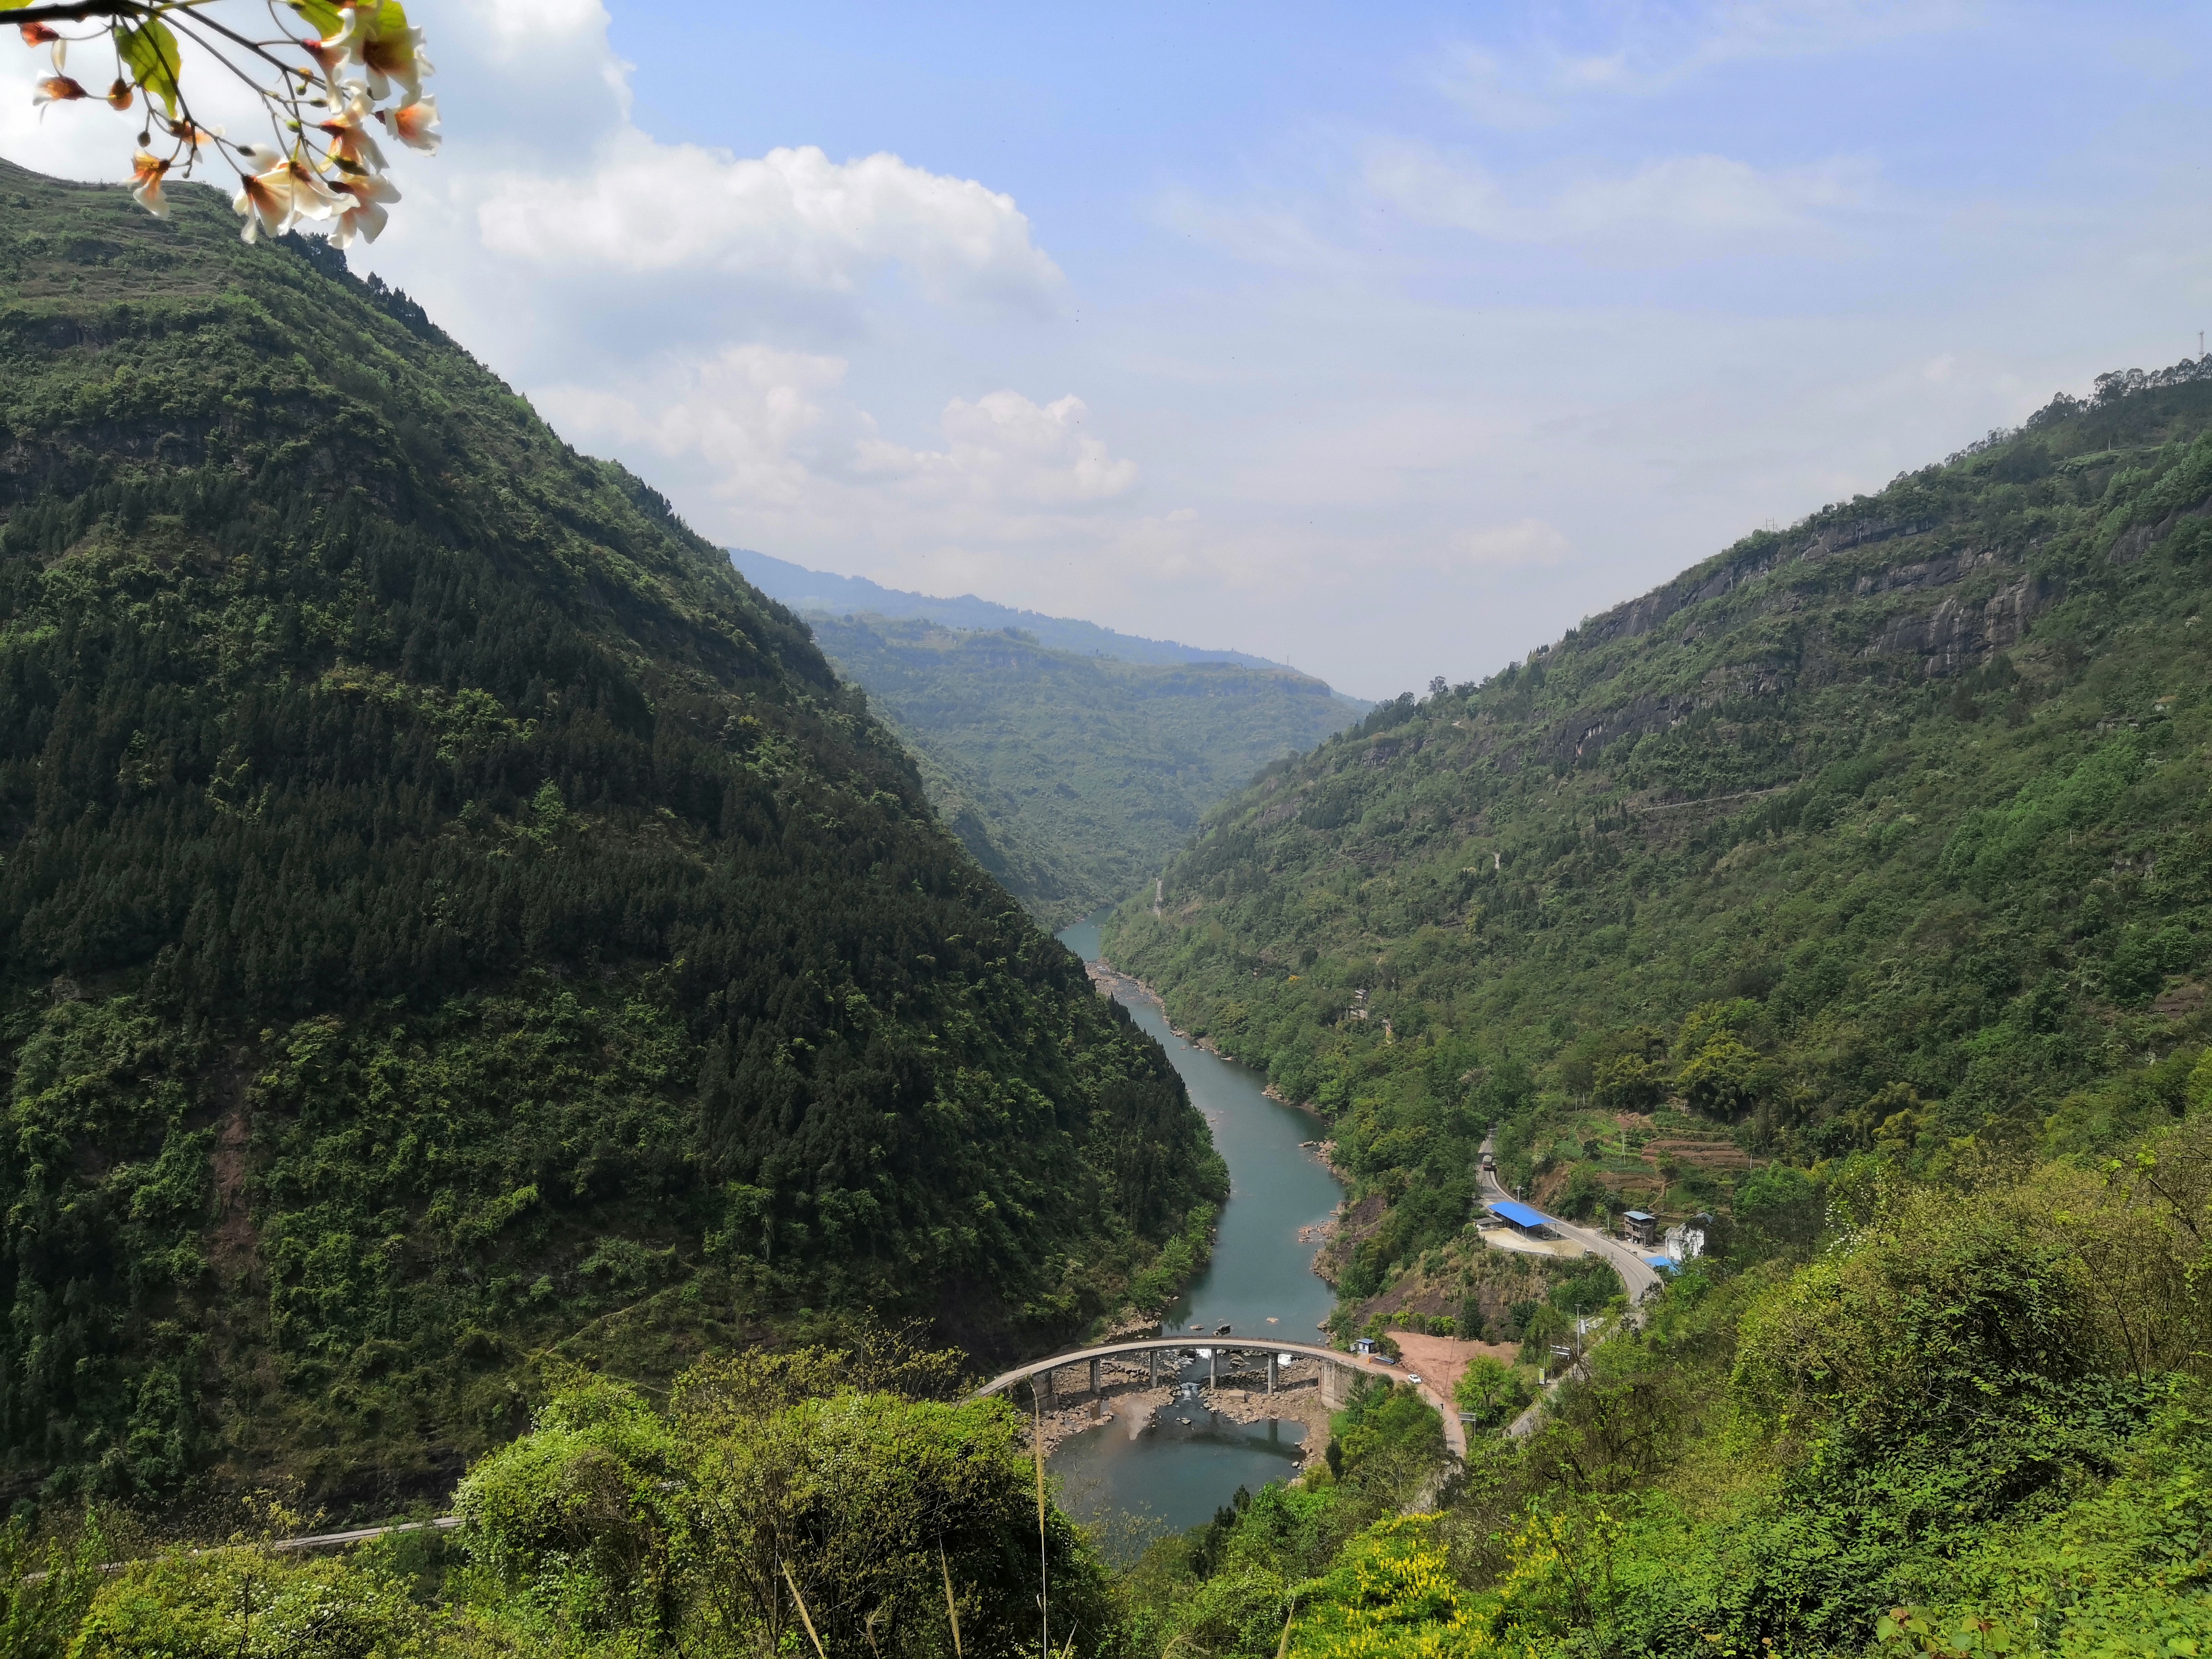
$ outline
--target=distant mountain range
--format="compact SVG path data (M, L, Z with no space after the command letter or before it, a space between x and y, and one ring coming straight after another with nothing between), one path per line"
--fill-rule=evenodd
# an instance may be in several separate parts
M1085 655L1104 655L1138 664L1176 665L1217 662L1278 670L1290 665L1237 651L1207 649L1123 634L1086 621L1051 617L964 595L946 599L886 587L869 580L818 572L750 550L729 549L733 565L759 590L794 610L839 615L872 615L890 620L927 619L947 627L974 630L1020 629L1048 648Z
M1285 763L1358 719L1369 707L1293 670L1220 661L1146 663L1044 647L1027 629L951 629L927 620L839 616L805 611L816 642L843 676L857 682L917 757L927 791L939 816L984 867L1047 925L1056 927L1148 886L1210 808L1272 764Z
M1057 927L1147 886L1213 805L1268 766L1303 753L1364 714L1370 707L1285 665L1235 651L1208 651L963 596L949 599L888 588L866 579L823 574L749 550L731 550L733 566L761 591L800 613L839 672L861 686L916 756L932 805L981 865L1048 927Z

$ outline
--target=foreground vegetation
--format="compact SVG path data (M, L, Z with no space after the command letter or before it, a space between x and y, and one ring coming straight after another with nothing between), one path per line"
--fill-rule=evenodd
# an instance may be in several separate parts
M1288 669L1225 663L1136 663L1050 648L1018 630L963 631L930 621L811 615L814 637L840 672L863 688L918 758L933 805L981 865L1049 927L1057 928L1148 884L1198 826L1201 814L1269 763L1306 750L1352 722L1367 708Z
M1808 1249L1708 1256L1671 1281L1642 1329L1601 1346L1525 1442L1478 1422L1465 1465L1449 1463L1437 1414L1407 1388L1364 1384L1301 1484L1240 1493L1208 1524L1157 1542L1125 1571L1041 1496L1016 1409L999 1399L958 1404L960 1361L878 1336L856 1352L750 1354L697 1364L660 1400L580 1371L556 1378L528 1434L482 1457L453 1494L461 1527L315 1560L250 1547L197 1556L161 1551L103 1574L100 1538L7 1534L5 1628L25 1656L164 1654L708 1656L775 1652L935 1656L1037 1652L1041 1552L1054 1650L1103 1659L1358 1659L1925 1653L2178 1659L2212 1642L2212 1408L2203 1369L2212 1332L2203 1230L2212 1194L2212 1114L2148 1136L2108 1173L2005 1156L1976 1157L1937 1188L1876 1153L1852 1154L1828 1171L1824 1235Z
M708 1346L836 1330L863 1309L926 1315L982 1355L1054 1342L1123 1302L1169 1249L1188 1267L1223 1182L1204 1127L1165 1059L935 823L910 761L785 611L759 597L634 477L573 453L400 295L354 280L319 243L245 245L214 192L181 188L165 224L114 190L63 185L0 164L0 1498L156 1500L285 1474L314 1494L380 1505L446 1491L464 1460L522 1427L549 1365L581 1362L664 1383Z

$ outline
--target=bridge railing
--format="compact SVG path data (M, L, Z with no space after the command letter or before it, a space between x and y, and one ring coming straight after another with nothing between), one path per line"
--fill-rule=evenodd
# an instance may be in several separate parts
M1142 1356L1148 1358L1148 1382L1158 1382L1160 1356L1204 1353L1212 1362L1213 1380L1218 1381L1220 1359L1227 1356L1261 1356L1268 1393L1275 1391L1281 1362L1307 1360L1356 1372L1367 1370L1359 1357L1316 1345L1257 1337L1194 1335L1127 1340L1050 1355L1012 1369L990 1380L969 1397L977 1398L1002 1392L1024 1381L1045 1378L1043 1392L1048 1396L1054 1393L1052 1374L1073 1365L1090 1366L1089 1393L1101 1392L1101 1366L1105 1360Z

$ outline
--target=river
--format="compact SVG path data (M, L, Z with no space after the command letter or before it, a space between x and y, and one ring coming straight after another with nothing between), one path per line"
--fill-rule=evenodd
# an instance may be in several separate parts
M1310 1268L1316 1245L1299 1239L1300 1230L1328 1219L1343 1191L1313 1150L1300 1146L1322 1133L1316 1117L1266 1097L1261 1076L1177 1037L1153 1001L1121 997L1139 1027L1159 1040L1210 1126L1232 1183L1208 1268L1162 1322L1165 1333L1230 1324L1237 1336L1262 1333L1305 1343L1322 1340L1316 1328L1334 1304L1333 1292ZM1180 1529L1204 1522L1242 1486L1256 1488L1294 1474L1304 1427L1290 1419L1239 1424L1213 1414L1194 1400L1179 1400L1161 1409L1149 1423L1114 1422L1066 1440L1048 1462L1078 1518L1128 1517L1143 1525ZM1101 957L1099 915L1066 928L1058 937L1089 963ZM1109 1544L1133 1541L1127 1528L1109 1528ZM1195 1379L1206 1368L1195 1364L1185 1374Z

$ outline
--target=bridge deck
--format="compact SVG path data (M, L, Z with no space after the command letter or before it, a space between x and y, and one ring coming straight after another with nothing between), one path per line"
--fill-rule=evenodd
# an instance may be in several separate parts
M1328 1364L1352 1372L1404 1382L1407 1373L1368 1358L1313 1344L1256 1337L1206 1336L1194 1333L1184 1336L1129 1340L1066 1352L1027 1363L999 1374L969 1396L972 1400L1000 1392L1019 1382L1071 1365L1132 1354L1201 1348L1249 1353L1276 1352ZM1433 1384L1425 1382L1413 1386L1442 1414L1447 1446L1455 1457L1465 1457L1465 1435L1455 1403L1443 1397Z

